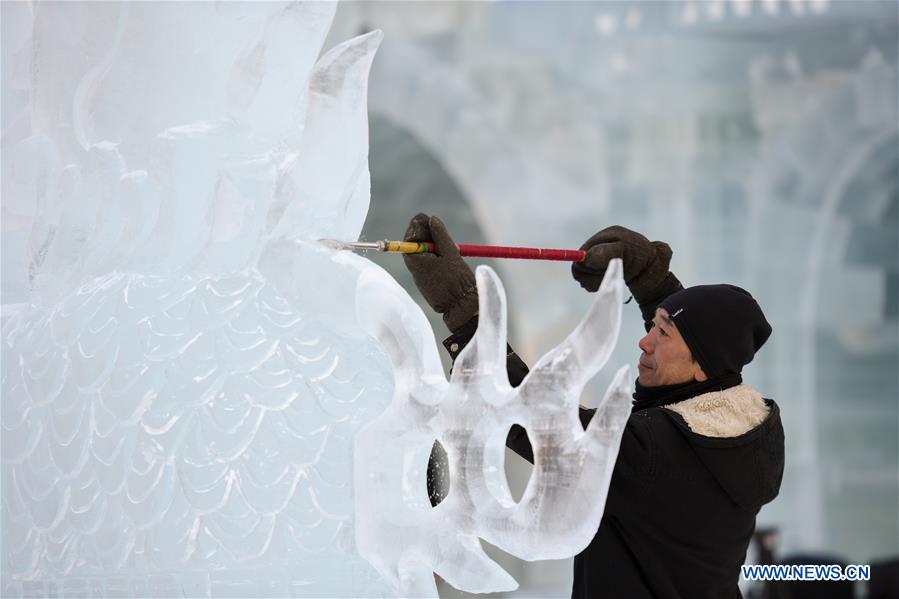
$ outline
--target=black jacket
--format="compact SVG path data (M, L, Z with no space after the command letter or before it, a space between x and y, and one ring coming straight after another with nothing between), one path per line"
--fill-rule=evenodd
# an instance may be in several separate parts
M673 409L655 407L633 412L624 431L599 530L590 545L575 558L572 597L595 599L607 598L709 599L741 597L736 583L755 527L755 517L762 506L778 494L784 466L784 438L778 406L772 400L764 400L768 415L749 432L729 437L714 437L695 433L682 415ZM477 325L476 317L444 342L454 359L472 337ZM506 445L533 463L533 454L522 427L514 426ZM508 347L509 382L516 387L529 371L519 357ZM585 428L595 411L582 408L579 416Z

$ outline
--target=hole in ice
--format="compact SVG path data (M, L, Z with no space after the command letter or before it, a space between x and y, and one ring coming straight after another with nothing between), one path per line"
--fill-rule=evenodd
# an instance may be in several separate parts
M427 487L428 495L432 507L439 505L448 494L450 485L450 478L448 457L446 451L439 441L435 441L429 459L427 473Z
M483 469L485 485L496 500L505 508L510 508L519 503L528 484L532 469L526 459L511 458L506 460L507 447L532 459L532 452L529 438L525 429L519 425L514 424L506 429L499 429L488 438L483 451Z
M533 464L519 455L505 460L504 468L507 486L513 502L519 503L532 475L533 469ZM507 432L507 445L509 449L508 454L517 454L517 450L533 457L532 445L525 429L518 425L513 425Z

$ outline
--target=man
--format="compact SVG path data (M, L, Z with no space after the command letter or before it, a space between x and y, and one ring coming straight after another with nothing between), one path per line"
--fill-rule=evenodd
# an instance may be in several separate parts
M601 230L582 246L587 258L572 267L573 276L588 292L597 290L611 258L622 258L625 282L642 311L647 333L638 343L641 353L632 413L625 428L600 527L591 544L574 559L573 598L705 598L740 597L737 582L759 509L777 496L783 474L784 440L778 405L742 382L741 371L767 339L772 330L756 301L745 290L727 284L684 288L668 268L672 253L666 243L650 241L638 233L616 226ZM405 255L405 261L425 299L442 317L453 334L444 343L454 360L477 329L477 292L475 279L440 219L421 214L412 219L404 239L411 241L434 241L435 254ZM533 454L523 429L514 426L506 444L532 463ZM507 347L510 384L518 386L527 373L527 366ZM581 408L581 420L585 427L595 411Z

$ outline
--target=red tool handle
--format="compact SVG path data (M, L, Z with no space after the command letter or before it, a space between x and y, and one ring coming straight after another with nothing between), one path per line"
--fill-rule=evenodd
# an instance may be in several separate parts
M457 244L462 256L475 257L546 260L581 262L585 258L586 252L581 250L546 249L540 248L517 247L464 244ZM432 252L435 248L431 242L424 243Z

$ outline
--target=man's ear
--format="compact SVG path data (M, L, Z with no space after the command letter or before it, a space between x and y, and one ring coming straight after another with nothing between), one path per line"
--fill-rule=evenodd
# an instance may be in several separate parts
M707 376L697 362L697 367L694 373L694 379L699 382L704 382L708 380Z

